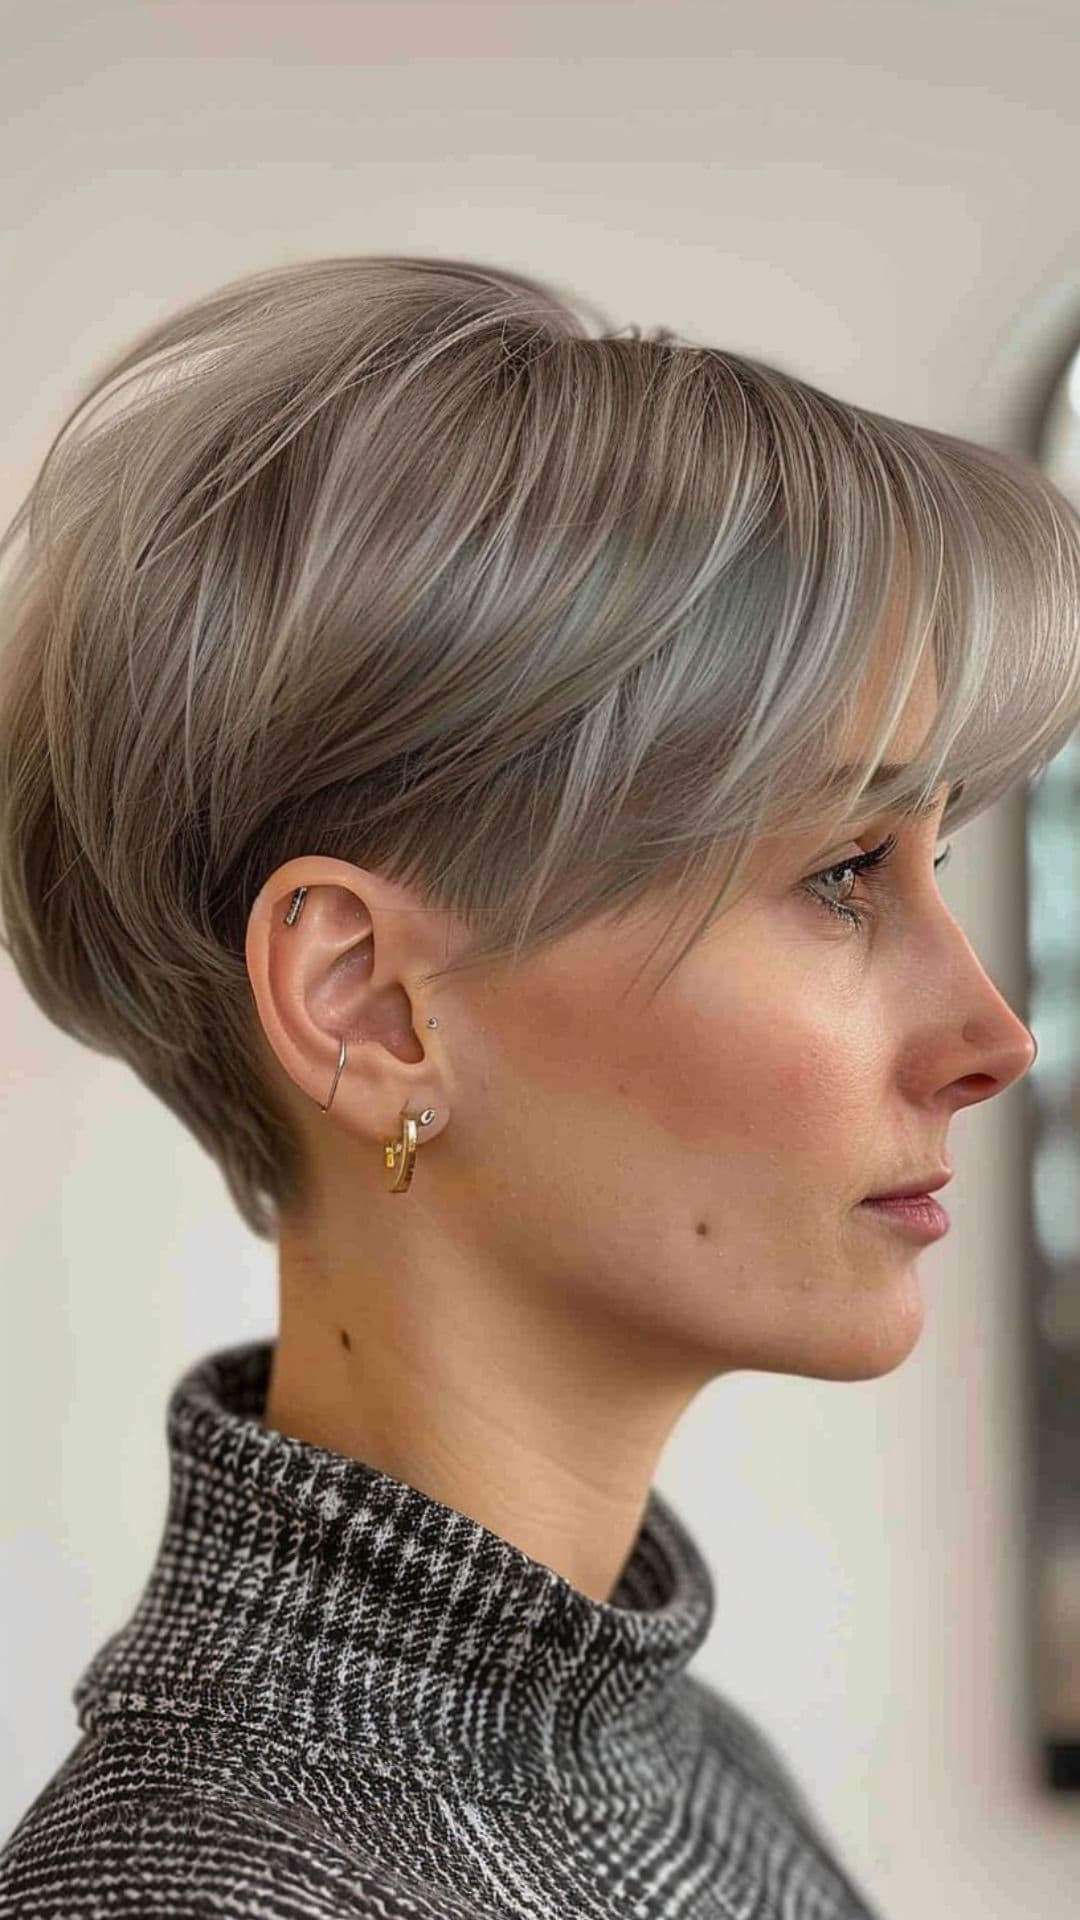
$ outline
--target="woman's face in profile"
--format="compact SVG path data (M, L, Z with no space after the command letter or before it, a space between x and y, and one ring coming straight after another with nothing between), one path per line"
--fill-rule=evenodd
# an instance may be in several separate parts
M934 867L947 788L927 819L878 816L840 844L759 841L751 892L709 928L652 1000L646 984L626 990L656 936L653 922L639 940L626 926L591 927L530 960L501 987L484 989L483 1018L458 1043L479 1048L465 1075L487 1116L467 1207L485 1212L485 1252L541 1289L565 1287L583 1332L587 1315L650 1351L708 1375L741 1367L848 1380L888 1373L911 1351L923 1323L915 1240L858 1202L953 1161L950 1123L956 1110L1001 1091L1027 1072L1037 1051L1029 1031L993 985L939 892ZM875 846L892 832L897 846L874 882L848 874L808 895L806 877ZM921 703L888 757L914 758L930 716ZM831 911L822 898L862 910L861 931Z
M676 1401L721 1371L750 1369L854 1380L888 1373L917 1341L924 1313L915 1264L926 1246L859 1202L953 1161L953 1113L1005 1089L1028 1071L1037 1050L1029 1030L992 983L939 891L934 865L947 787L929 817L868 817L842 840L764 839L753 848L749 892L711 924L655 992L656 914L596 921L511 965L424 989L414 983L454 951L438 912L410 913L410 896L386 884L324 887L325 907L304 920L300 939L276 924L283 884L269 885L255 912L250 943L258 1000L294 1080L326 1085L340 1032L356 1035L330 1127L308 1097L293 1101L318 1173L310 1224L283 1236L283 1276L293 1317L389 1316L394 1342L429 1348L435 1376L447 1373L449 1339L482 1356L482 1392L531 1361L541 1402L578 1404L580 1377L596 1383L603 1369L669 1386ZM399 1112L402 1092L439 1116L420 1144L410 1196L387 1199L380 1190L379 1118ZM887 751L891 762L917 758L933 717L936 687L923 681ZM896 847L874 874L808 881L893 835ZM324 876L296 867L287 884L353 874L334 862ZM836 762L860 759L858 738L844 742Z

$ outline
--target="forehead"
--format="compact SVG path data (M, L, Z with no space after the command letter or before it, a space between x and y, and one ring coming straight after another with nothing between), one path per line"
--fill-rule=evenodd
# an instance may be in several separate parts
M936 670L933 657L929 654L920 665L919 673L899 722L893 729L881 761L865 788L864 809L871 807L876 792L903 767L918 758L931 732L937 711L938 693ZM830 775L830 781L841 787L849 782L854 772L863 770L868 763L868 745L874 726L874 700L879 693L880 673L877 673L873 693L864 701L862 710L845 736ZM932 811L933 802L924 811Z
M923 658L902 715L889 738L880 763L866 786L859 811L859 819L869 819L874 812L876 797L885 781L894 780L897 770L919 756L933 726L938 700L936 665L931 648ZM839 786L849 785L854 772L864 770L868 763L868 744L877 723L878 711L886 689L891 645L896 639L895 621L902 617L902 604L894 590L880 647L875 652L873 666L853 721L838 739L836 751L831 760L830 786L834 779ZM757 850L761 863L768 869L779 849L781 860L790 855L793 838L799 846L803 838L824 843L821 831L813 831L805 835L766 836ZM939 787L922 810L924 815L937 811L947 799L945 787ZM837 811L834 822L837 838L841 838L853 820Z
M836 744L832 777L842 784L852 768L864 769L869 761L869 743L876 732L907 622L910 582L910 561L903 540L897 553L890 589L861 692L849 723ZM939 689L934 648L928 645L924 651L900 717L879 757L892 770L919 758L933 728L938 708ZM871 803L872 787L866 793L867 804Z
M901 554L859 705L846 736L838 743L838 761L860 763L864 743L874 726L875 718L886 693L891 671L902 640L907 607L907 559ZM893 763L902 763L917 757L934 723L939 694L934 649L926 648L904 710L882 757Z

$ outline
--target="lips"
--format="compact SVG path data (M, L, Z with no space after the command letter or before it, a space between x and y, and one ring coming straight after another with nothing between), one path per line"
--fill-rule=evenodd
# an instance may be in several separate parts
M924 1197L939 1190L948 1184L954 1176L952 1170L933 1170L923 1176L916 1176L913 1180L889 1190L869 1195L865 1198L874 1201Z
M938 1201L926 1193L919 1196L910 1196L900 1199L867 1199L860 1204L869 1218L875 1218L916 1237L931 1240L939 1238L948 1231L951 1223L948 1215Z

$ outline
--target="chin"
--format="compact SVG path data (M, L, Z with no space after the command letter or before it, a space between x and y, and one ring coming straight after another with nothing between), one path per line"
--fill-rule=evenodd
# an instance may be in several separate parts
M848 1381L869 1380L887 1376L901 1366L917 1346L925 1321L925 1304L913 1262L905 1266L888 1285L860 1295L844 1329L844 1337L820 1355L822 1365L815 1371L818 1378Z
M789 1327L783 1346L758 1359L758 1369L815 1379L856 1382L885 1377L901 1366L917 1346L925 1320L925 1304L913 1262L889 1278L846 1298L834 1300L827 1312L816 1311L812 1324L802 1329L802 1338L792 1338L795 1329Z

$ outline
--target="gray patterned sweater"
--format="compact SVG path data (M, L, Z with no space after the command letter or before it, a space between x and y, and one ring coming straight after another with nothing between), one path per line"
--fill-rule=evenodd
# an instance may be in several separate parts
M263 1340L206 1354L177 1380L167 1403L169 1502L157 1553L131 1618L101 1645L72 1691L81 1735L0 1850L0 1917L9 1920L210 1920L653 1920L880 1920L819 1828L810 1805L768 1739L734 1703L686 1671L712 1623L715 1596L708 1566L678 1516L654 1486L616 1591L602 1604L476 1521L380 1470L262 1426L273 1344Z

